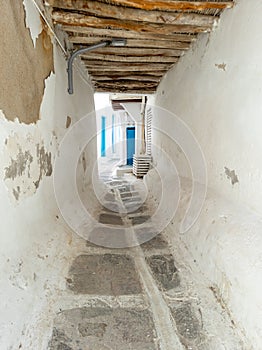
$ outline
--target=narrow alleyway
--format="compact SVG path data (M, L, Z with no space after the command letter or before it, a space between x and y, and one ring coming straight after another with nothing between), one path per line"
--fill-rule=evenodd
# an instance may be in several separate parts
M262 88L262 36L262 0L17 0L0 2L0 38L2 50L0 57L0 303L0 350L262 350L262 170L261 166L262 152ZM108 104L97 107L96 96L108 94Z
M97 246L91 242L87 242L72 263L67 276L67 291L60 302L64 306L55 318L52 338L49 344L49 350L104 350L108 349L141 350L163 349L168 350L190 349L194 350L233 349L244 349L226 313L217 302L212 292L199 283L197 276L184 266L180 256L175 255L168 242L165 231L140 246L121 249L110 249ZM108 189L98 219L100 223L123 228L121 234L125 235L124 227L133 230L145 223L142 229L134 231L138 235L146 235L155 231L150 220L153 206L149 199L144 201L145 194L143 182L132 175L127 175L120 177L113 176L109 171L112 166L112 160L103 163L100 175ZM93 235L102 234L95 229ZM106 229L103 233L106 240Z

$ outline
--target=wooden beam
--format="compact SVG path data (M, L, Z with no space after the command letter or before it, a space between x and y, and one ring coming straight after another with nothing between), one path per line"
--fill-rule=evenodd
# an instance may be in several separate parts
M107 81L105 82L112 81L126 80L143 81L154 82L158 82L161 80L161 76L156 76L144 74L138 75L131 74L129 75L102 75L104 76L92 74L90 79L98 82L102 82Z
M87 35L90 37L99 36L105 38L100 40L104 40L107 38L113 38L140 39L153 40L176 41L191 42L196 40L197 36L196 34L173 34L171 33L167 35L163 34L144 33L140 33L135 31L127 30L119 30L100 28L94 28L64 25L61 25L61 29L67 32L72 33Z
M231 8L235 5L233 1L223 1L219 2L215 1L190 1L158 0L110 0L111 4L122 6L126 6L138 9L148 10L153 11L151 10L170 11L183 11L187 10L196 11L203 11L211 9L215 9L222 10L227 8Z
M120 19L100 18L79 13L74 13L62 11L57 10L52 13L52 17L54 22L64 25L84 27L95 28L102 28L100 29L108 28L120 30L131 30L135 32L151 33L156 34L163 34L168 35L172 33L195 33L210 32L213 26L207 25L203 26L187 25L180 25L166 24L166 25L151 23L146 23L127 20L124 21Z
M117 84L103 84L99 85L95 84L94 87L95 91L99 91L101 92L103 91L113 93L126 93L130 92L135 93L154 93L156 90L158 85L152 86L148 86L144 84L140 85L130 84L122 85L124 84L115 85Z
M82 55L83 60L97 60L107 62L120 62L137 63L141 62L146 63L152 63L150 62L159 63L175 63L179 60L178 59L177 57L167 56L156 56L158 55L150 56L133 56L127 55L129 56L108 55L92 53Z
M113 62L109 64L102 61L99 65L97 61L84 61L86 67L87 67L91 74L98 71L108 71L123 72L121 71L130 72L135 72L142 71L146 74L148 70L149 71L158 71L156 70L164 71L169 69L173 64L149 63L151 64L143 63L133 63L131 66L130 63L113 63Z
M129 8L125 6L116 6L105 3L102 3L98 1L74 0L48 0L49 4L57 9L62 9L85 12L91 15L99 17L105 17L126 20L130 20L142 22L165 24L187 25L206 26L212 26L217 20L217 18L213 16L191 13L183 13L159 11L149 11Z
M138 57L145 56L164 56L179 57L183 55L184 51L183 50L161 49L135 48L117 47L113 47L109 46L108 47L100 48L92 51L85 54L83 55L88 55L92 53L97 54L109 55L114 56L112 55L123 56L140 56ZM76 49L80 48L81 47L77 46Z
M88 71L91 75L93 74L97 74L101 71L104 75L109 70L113 72L111 73L128 72L134 72L139 73L143 72L145 74L149 73L148 72L146 67L134 67L136 68L129 67L131 68L125 67L120 67L118 68L115 66L108 65L107 67L99 66L91 66L87 65L86 67ZM159 71L163 72L163 69L166 73L170 67L171 68L169 65L165 70L163 67L159 67ZM151 70L156 68L149 67L150 71Z
M127 42L126 47L129 48L135 47L138 48L152 48L165 49L184 50L188 50L190 46L190 42L173 41L165 40L150 40L132 39L128 39ZM80 36L76 36L70 35L69 37L69 41L74 44L89 45L93 45L104 39L101 37L94 37Z
M124 93L130 95L134 94L135 95L145 95L154 94L156 91L156 89L146 89L148 90L140 89L126 89L128 88L120 89L116 89L118 88L112 89L111 87L111 89L100 87L95 87L95 92L113 93L119 93L123 94Z
M130 74L141 76L143 76L142 77L146 75L152 77L157 77L161 78L166 72L168 70L164 70L160 71L161 70L155 71L152 70L148 71L131 71L133 72L124 71L120 72L116 71L109 71L103 70L105 71L98 71L94 73L93 72L88 75L93 76L94 76L103 78L104 76L113 77L111 78L118 77L126 77L130 76Z
M107 82L95 82L94 85L96 87L116 88L120 88L124 87L131 88L142 88L146 90L148 88L155 88L159 85L158 84L157 82L147 82L135 81L137 82L126 80L121 80L123 81Z

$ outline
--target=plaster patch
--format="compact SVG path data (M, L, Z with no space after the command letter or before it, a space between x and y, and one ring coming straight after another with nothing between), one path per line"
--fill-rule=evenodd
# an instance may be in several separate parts
M238 176L236 175L235 170L231 170L226 167L224 167L226 176L227 176L227 178L231 180L232 185L234 185L234 184L239 182Z
M15 159L11 158L11 162L9 166L5 168L5 178L3 179L10 179L14 180L15 178L20 176L25 175L26 170L28 171L27 176L30 177L29 168L30 170L30 164L32 163L33 159L33 158L29 151L24 151L20 148L19 147L19 151Z
M39 147L41 146L38 143L37 146L37 156L39 167L39 177L37 181L35 182L34 182L37 189L39 186L39 184L43 177L43 175L50 176L51 176L52 172L51 152L49 152L49 153L45 151L44 146Z
M67 116L66 124L66 128L70 128L69 127L71 124L71 117L69 116Z
M82 156L82 163L84 172L86 172L87 167L87 163L85 155L85 153L83 153Z
M215 66L219 69L224 70L222 71L226 71L226 69L227 65L224 63L220 63L222 64L215 64Z
M13 189L13 194L16 200L19 200L20 190L20 186L16 186L18 187L15 189Z
M9 136L3 155L4 171L3 176L6 185L9 191L12 195L11 197L17 201L32 195L35 193L41 182L44 176L51 176L52 172L52 154L46 150L42 141L38 139L41 137L36 133L26 135L26 137L16 134Z

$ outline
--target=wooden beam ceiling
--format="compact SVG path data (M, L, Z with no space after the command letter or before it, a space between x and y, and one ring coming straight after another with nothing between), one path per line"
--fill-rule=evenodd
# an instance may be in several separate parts
M104 92L153 93L156 89L162 76L169 70L190 47L191 43L197 39L198 34L212 31L218 23L219 16L222 10L233 7L234 2L230 0L226 1L214 0L191 1L157 0L45 0L52 8L52 19L57 26L68 34L68 38L74 50L114 38L123 38L127 40L127 47L105 47L83 54L81 58L88 71L96 91Z

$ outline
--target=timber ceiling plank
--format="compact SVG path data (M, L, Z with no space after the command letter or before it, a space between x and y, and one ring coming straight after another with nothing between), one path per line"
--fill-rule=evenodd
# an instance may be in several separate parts
M148 32L146 33L142 32L138 32L131 30L117 30L105 28L93 28L77 26L67 25L61 25L61 29L69 33L75 33L84 35L92 37L92 36L96 36L114 38L138 39L156 40L175 41L180 41L191 42L197 40L197 35L190 33L179 34L177 33L173 34L169 33L168 35L156 33L152 33Z
M77 13L72 13L58 10L53 12L52 17L54 22L59 24L66 25L83 27L98 28L107 28L121 30L131 30L137 32L149 33L158 34L163 34L168 35L172 33L195 33L208 32L212 30L212 25L187 25L183 24L179 25L175 24L169 24L163 25L155 23L147 23L128 20L113 19L109 18L100 18L83 14Z
M163 49L184 50L188 50L190 47L190 42L177 41L161 40L153 40L133 39L129 39L126 44L126 48L144 48L142 49L151 48ZM71 35L68 40L72 43L77 45L81 44L82 46L95 44L100 41L101 41L101 37L77 36Z
M98 82L105 81L110 81L114 82L115 81L119 81L124 79L127 80L142 81L159 82L161 78L160 76L153 76L144 74L138 75L132 75L130 74L125 76L121 75L122 76L116 75L105 75L101 76L93 74L91 77L91 79Z
M142 0L144 1L138 0L110 0L111 4L132 7L137 9L152 10L168 11L172 11L183 10L181 11L190 10L201 11L211 9L218 9L223 10L228 8L232 8L234 4L233 1L187 1L161 0L163 1L157 0Z
M98 1L74 0L49 0L49 2L54 8L61 9L85 12L91 15L99 17L105 17L125 20L163 24L191 25L202 26L212 26L216 22L217 18L213 16L202 14L192 13L157 11L149 11L129 8L124 6L116 6L106 3L102 3Z
M90 61L84 60L85 66L89 69L87 70L91 72L100 71L107 71L109 70L119 72L134 72L141 71L147 74L147 70L156 71L161 71L166 70L166 71L170 68L171 64L169 63L133 63L131 66L130 63L122 63L110 62L110 64L106 62L100 65L98 61Z
M82 56L84 60L93 59L100 61L108 62L120 62L137 63L141 62L148 63L152 63L150 62L157 63L175 63L179 60L175 57L171 57L171 56L167 57L161 56L121 56L113 55L93 54L91 53L87 55L82 55Z
M94 55L99 53L104 55L108 55L129 56L155 56L167 56L180 57L184 52L183 50L169 49L159 49L151 48L153 49L143 48L133 48L119 47L115 47L107 46L109 47L104 47L99 49L93 50L92 49L92 53L94 53Z

